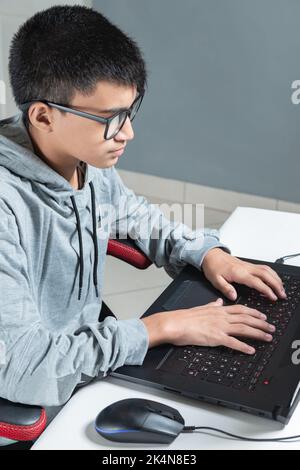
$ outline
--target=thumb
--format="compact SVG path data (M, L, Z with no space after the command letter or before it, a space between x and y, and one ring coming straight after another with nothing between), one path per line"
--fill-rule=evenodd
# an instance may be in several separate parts
M192 306L191 310L193 309L198 310L202 308L202 309L207 307L208 306L222 306L223 304L223 300L222 298L218 298L217 300L211 302L204 305L193 307Z
M218 299L207 304L205 305L208 306L219 306L223 305L223 300L222 298L218 298Z
M221 276L220 276L213 282L214 286L228 298L233 301L236 300L237 296L236 290L235 290L233 286L229 283Z

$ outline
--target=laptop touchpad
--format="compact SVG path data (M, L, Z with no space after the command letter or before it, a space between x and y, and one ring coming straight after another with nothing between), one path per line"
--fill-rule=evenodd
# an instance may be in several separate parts
M204 305L210 302L217 300L218 297L223 297L218 290L213 287L209 282L205 282L185 280L163 305L163 309L167 310L171 310L187 308Z

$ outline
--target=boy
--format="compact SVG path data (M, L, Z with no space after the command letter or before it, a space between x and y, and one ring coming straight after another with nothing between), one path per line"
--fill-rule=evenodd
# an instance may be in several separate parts
M138 197L124 185L115 169L119 158L134 135L131 122L140 106L146 85L146 72L144 62L136 43L95 10L79 6L60 6L40 12L25 22L14 36L10 51L9 68L11 84L15 100L22 112L0 123L0 339L6 346L6 363L0 367L0 388L2 397L17 402L47 406L58 406L66 402L76 387L87 378L100 377L125 364L141 365L148 349L162 343L206 345L224 345L252 355L255 351L237 338L243 336L271 342L273 329L261 312L239 305L224 307L220 300L202 307L157 314L145 319L118 320L110 316L99 322L104 265L108 239L115 233L134 238L137 244L156 265L175 275L188 263L201 269L214 286L231 299L237 298L232 282L244 283L274 300L285 295L281 280L273 270L241 261L231 256L229 250L220 243L214 230L193 232L183 225L172 223L142 197Z

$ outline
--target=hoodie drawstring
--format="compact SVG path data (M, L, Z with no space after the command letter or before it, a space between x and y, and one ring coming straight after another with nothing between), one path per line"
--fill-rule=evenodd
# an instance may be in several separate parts
M93 231L93 239L95 256L94 261L93 280L96 292L96 296L99 297L98 292L97 270L98 264L98 249L97 232L96 221L95 198L95 194L94 187L92 182L89 183L91 194L92 209ZM77 223L77 228L79 240L79 252L80 250L79 259L80 265L79 282L79 286L78 301L81 297L82 288L83 284L84 264L83 247L81 226L79 214L74 196L71 196L71 199L75 214Z
M93 277L95 289L96 291L96 296L99 297L98 293L97 278L98 256L98 246L96 218L95 198L95 194L94 187L92 182L89 183L89 184L91 192L92 212L93 228L93 232L94 252L95 252Z

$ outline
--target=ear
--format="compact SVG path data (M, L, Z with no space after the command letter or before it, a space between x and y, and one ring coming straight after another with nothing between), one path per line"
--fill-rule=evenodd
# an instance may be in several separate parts
M31 104L28 110L28 118L32 126L44 132L48 133L53 131L54 117L53 109L45 103L40 102L36 102Z

